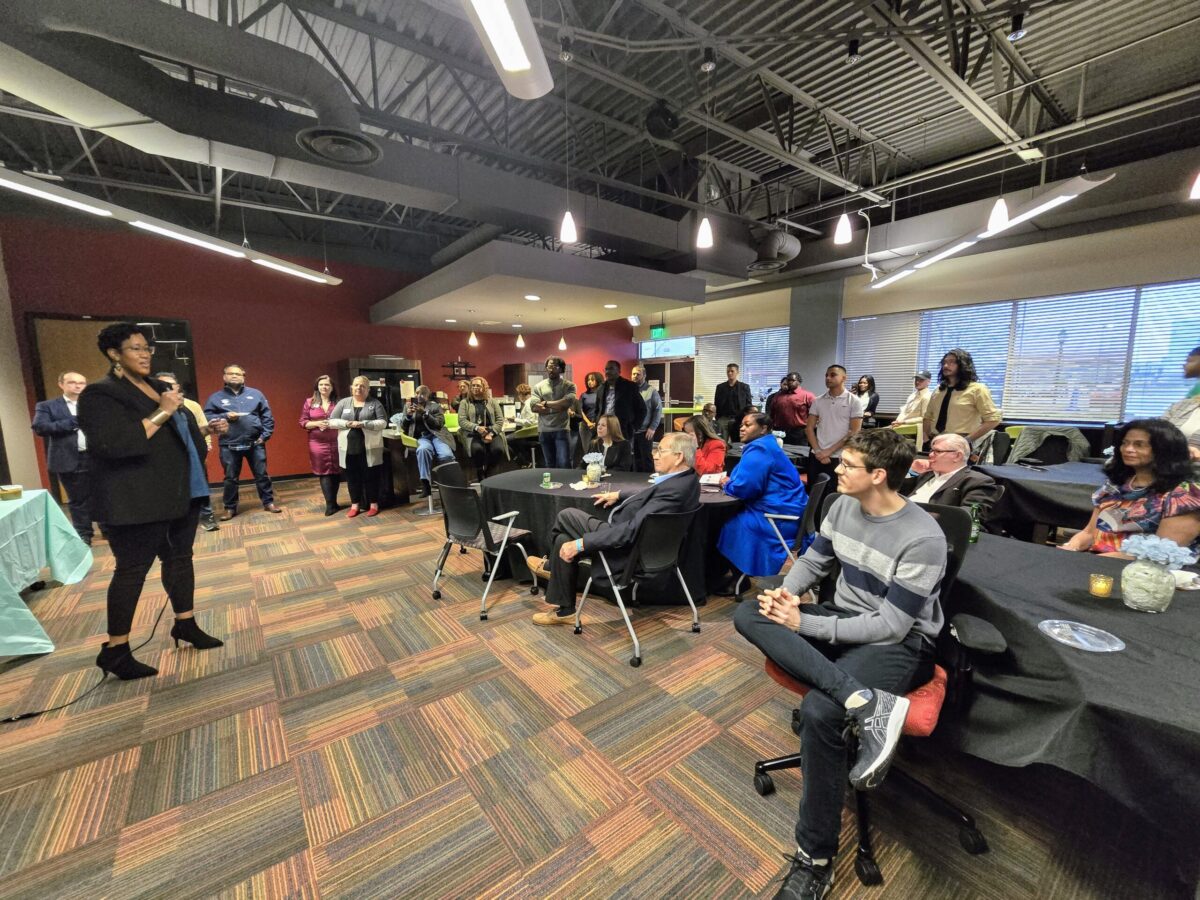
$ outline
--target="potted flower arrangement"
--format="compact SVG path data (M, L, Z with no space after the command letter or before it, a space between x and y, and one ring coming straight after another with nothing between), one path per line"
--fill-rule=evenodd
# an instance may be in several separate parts
M1121 571L1121 589L1124 605L1136 610L1151 612L1164 612L1171 603L1175 589L1175 580L1170 571L1195 562L1197 557L1189 550L1181 547L1172 540L1148 534L1137 534L1124 539L1120 551L1136 558Z
M601 479L603 471L604 454L596 452L584 454L583 458L586 468L584 480L593 486L598 485Z

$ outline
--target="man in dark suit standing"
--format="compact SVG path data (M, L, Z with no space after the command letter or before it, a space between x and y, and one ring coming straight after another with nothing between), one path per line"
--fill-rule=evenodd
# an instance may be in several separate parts
M605 381L599 388L597 402L598 415L615 415L620 423L623 438L632 441L635 430L645 417L646 410L645 403L636 385L631 381L621 376L619 362L610 359L605 366Z
M978 503L985 518L996 498L997 485L991 477L968 467L967 462L970 452L970 444L963 436L953 433L937 435L932 441L927 470L918 477L906 479L900 491L912 501L968 508L973 504Z
M553 550L547 561L530 558L530 565L537 576L548 577L546 599L555 609L535 614L532 621L537 625L573 624L578 586L579 557L603 550L614 569L623 566L640 524L648 515L663 513L683 513L698 507L700 499L699 479L693 469L696 447L694 436L683 432L672 432L665 435L654 452L654 464L658 479L651 488L637 492L621 503L620 491L598 494L595 505L606 508L615 507L607 522L576 508L564 509L558 514L552 534Z
M73 525L82 540L90 546L93 532L89 503L89 470L86 437L80 429L76 416L79 396L87 385L86 376L76 372L63 372L58 379L58 386L63 392L63 396L37 403L31 429L46 441L48 470L57 477L68 495L68 505Z
M727 365L727 382L717 385L714 392L714 397L717 419L717 432L722 439L735 441L739 439L737 434L742 418L752 403L751 389L749 385L739 380L740 367L736 362Z

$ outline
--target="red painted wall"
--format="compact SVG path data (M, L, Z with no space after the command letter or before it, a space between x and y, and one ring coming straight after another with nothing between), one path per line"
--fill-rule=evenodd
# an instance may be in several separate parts
M440 365L459 356L478 365L474 372L488 379L497 394L503 393L503 365L557 354L558 332L526 336L526 349L514 348L515 335L480 335L481 347L468 348L465 333L370 324L369 307L413 280L410 274L338 263L333 267L344 283L336 287L314 285L184 245L123 230L96 230L30 219L0 219L0 231L17 332L31 410L36 399L25 315L31 313L146 316L189 320L201 401L222 385L222 367L231 360L248 367L247 383L265 392L277 421L277 431L268 446L270 471L277 476L310 472L304 431L297 425L300 408L317 374L334 371L337 360L374 354L391 354L421 360L425 381L456 394ZM566 330L567 358L578 378L615 357L627 371L637 356L631 327L623 320ZM215 452L208 460L210 480L221 479ZM318 269L318 261L296 260ZM344 396L349 385L338 386Z

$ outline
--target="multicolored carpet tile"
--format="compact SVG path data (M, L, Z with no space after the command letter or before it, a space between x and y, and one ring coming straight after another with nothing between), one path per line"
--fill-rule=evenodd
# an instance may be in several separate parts
M235 519L196 537L197 617L226 646L204 653L169 641L171 617L155 570L134 619L137 656L160 669L156 678L124 683L110 679L77 705L0 728L0 898L201 897L242 898L744 898L772 896L786 865L803 778L798 770L776 774L776 794L762 799L752 788L753 761L797 749L789 723L794 699L763 675L761 656L732 629L733 601L709 597L696 634L686 607L634 609L644 664L633 669L629 636L614 605L595 597L586 604L583 632L534 626L530 616L546 606L525 584L496 580L486 621L479 621L480 554L451 552L436 601L429 585L444 538L441 518L415 516L416 506L386 510L377 519L326 517L314 482L278 484L282 516L247 505ZM877 795L873 834L885 885L866 889L855 879L850 851L837 858L835 896L923 898L1188 897L1169 845L1088 786L1042 771L1014 772L916 745L904 751L903 764L948 790L978 818L992 851L976 858L959 850L954 827L890 782ZM83 582L28 594L28 603L58 647L44 658L0 661L0 717L66 702L100 681L93 662L105 628L105 594L114 561L98 539L94 569ZM853 821L844 815L842 846L853 847Z

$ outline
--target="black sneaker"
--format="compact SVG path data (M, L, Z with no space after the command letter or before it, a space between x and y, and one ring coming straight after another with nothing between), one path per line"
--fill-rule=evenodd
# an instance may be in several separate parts
M831 890L833 878L832 867L830 863L819 865L813 863L807 856L798 853L791 856L783 856L791 861L791 867L784 877L782 885L773 900L822 900Z
M204 530L210 532L220 530L214 516L210 514L210 515L201 518L201 525Z
M906 698L874 689L871 700L864 705L848 711L857 729L859 742L856 762L849 774L849 779L856 790L868 790L877 787L886 775L902 733L910 703Z

